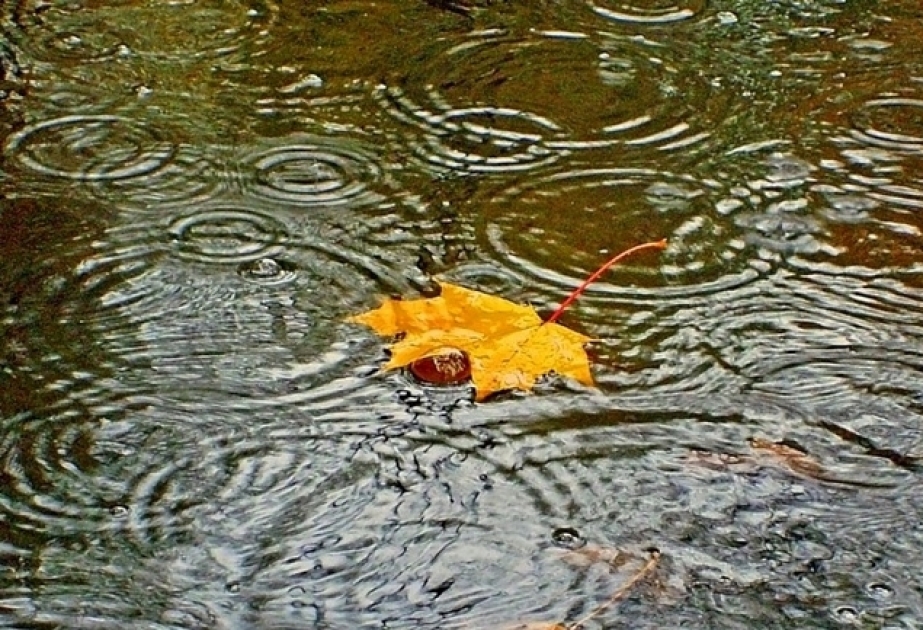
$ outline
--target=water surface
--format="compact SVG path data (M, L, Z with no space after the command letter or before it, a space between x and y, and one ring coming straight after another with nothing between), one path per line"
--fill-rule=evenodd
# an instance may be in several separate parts
M526 621L575 622L620 586L654 547L664 555L653 577L588 626L602 628L918 628L923 626L923 510L918 499L923 452L923 267L923 67L918 54L920 8L915 3L706 1L425 2L101 1L81 3L24 1L3 3L0 90L0 336L0 625L12 628L499 628ZM550 311L609 255L638 243L662 238L669 247L611 270L562 320L591 338L595 389L551 377L532 394L503 394L477 404L466 387L431 388L400 372L380 374L384 341L343 320L391 295L419 296L437 277ZM620 566L567 562L568 550L618 549Z

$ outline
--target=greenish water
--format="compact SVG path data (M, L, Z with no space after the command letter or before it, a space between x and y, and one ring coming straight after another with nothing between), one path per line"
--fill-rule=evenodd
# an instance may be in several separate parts
M656 547L663 556L653 575L586 628L923 628L923 509L918 501L923 452L923 65L918 54L923 10L911 0L460 2L101 0L2 3L0 58L0 627L185 629L501 628L527 621L575 622L612 594ZM466 387L431 388L400 372L380 374L384 342L344 319L393 294L416 298L436 277L534 306L545 315L612 253L660 237L670 246L611 270L569 310L562 323L598 340L590 349L597 388L551 378L530 395L504 394L476 404ZM625 563L584 562L616 549Z

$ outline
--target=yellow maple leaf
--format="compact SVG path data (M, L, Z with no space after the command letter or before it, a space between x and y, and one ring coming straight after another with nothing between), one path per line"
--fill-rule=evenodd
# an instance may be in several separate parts
M438 297L413 300L388 299L378 308L353 317L347 320L369 326L383 336L403 336L390 347L391 357L383 369L388 370L404 367L428 358L457 356L460 350L467 357L477 400L482 400L494 392L516 389L530 391L541 376L553 372L590 386L594 384L584 346L591 338L555 323L558 316L585 288L611 266L634 252L650 248L665 248L666 240L636 246L612 258L578 287L545 322L531 307L448 283L439 283L442 292Z
M424 358L444 355L459 349L467 355L471 368L471 378L479 401L498 391L514 389L530 390L541 376L554 372L588 385L593 384L588 357L582 346L592 339L555 323L544 322L531 307L519 305L501 298L447 283L440 283L440 297L414 300L387 300L377 309L349 318L353 322L368 325L380 334L388 336L403 334L403 338L391 346L391 358L383 368L387 370L403 367Z

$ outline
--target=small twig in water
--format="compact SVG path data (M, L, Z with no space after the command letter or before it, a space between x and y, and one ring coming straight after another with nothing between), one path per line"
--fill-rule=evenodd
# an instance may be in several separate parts
M623 598L637 583L649 575L656 567L661 556L660 552L655 550L651 552L651 556L644 566L626 582L616 590L608 600L599 605L581 619L569 625L565 626L565 630L579 630L589 621L601 614Z

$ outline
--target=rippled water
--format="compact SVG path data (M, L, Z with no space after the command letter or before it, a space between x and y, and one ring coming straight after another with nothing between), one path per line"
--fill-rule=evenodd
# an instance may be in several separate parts
M917 2L635 0L510 3L483 1L326 2L107 0L82 3L22 1L2 4L0 99L0 331L0 626L14 628L501 628L529 621L573 623L609 597L655 547L663 554L657 570L587 628L923 628L923 514L918 491L923 463L923 66L918 53L921 13ZM505 394L474 404L466 387L432 388L401 373L379 374L383 341L344 320L388 295L425 293L437 277L550 311L610 254L660 237L670 246L610 271L564 316L564 323L598 340L591 348L596 389L552 378L530 395ZM620 565L584 561L616 552Z

